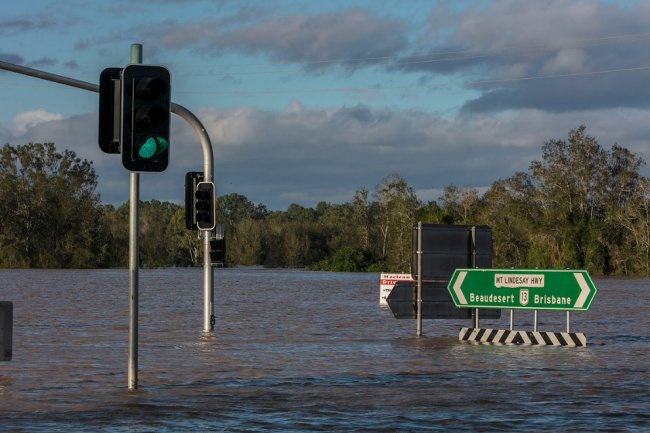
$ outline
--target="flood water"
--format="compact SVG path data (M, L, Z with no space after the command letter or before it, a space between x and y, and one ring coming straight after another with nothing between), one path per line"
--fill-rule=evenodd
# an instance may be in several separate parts
M13 360L0 363L0 431L21 432L59 431L120 432L203 431L650 431L650 279L595 279L599 291L588 312L571 314L571 330L587 334L587 348L476 345L458 342L458 329L470 324L463 320L425 320L422 337L415 337L415 320L395 320L389 310L379 306L379 275L237 268L215 270L216 332L203 335L202 269L169 269L140 271L139 390L127 390L128 332L128 270L53 271L49 270L0 270L0 300L14 302ZM565 331L565 314L560 312L539 312L539 330ZM514 328L532 330L533 312L516 312ZM509 313L497 321L481 321L483 327L509 328Z

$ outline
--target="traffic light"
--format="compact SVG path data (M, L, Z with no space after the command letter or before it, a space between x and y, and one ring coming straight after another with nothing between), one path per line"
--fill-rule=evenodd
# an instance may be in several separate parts
M199 230L212 230L215 226L215 201L214 184L211 182L198 182L195 193L195 199L194 206L196 218L196 225Z
M225 242L225 238L221 237L212 237L210 240L210 260L213 265L224 265L225 261L226 247Z
M196 195L197 187L198 183L203 181L203 172L187 172L185 178L185 218L186 228L190 230L197 230L196 217Z
M102 151L107 153L120 154L120 134L121 130L120 126L121 114L121 74L122 68L111 67L103 70L100 75L98 138L98 143Z
M127 170L142 172L160 172L165 170L169 162L171 90L170 73L166 68L159 66L132 64L125 67L122 73L122 95L121 128L122 159L123 165Z

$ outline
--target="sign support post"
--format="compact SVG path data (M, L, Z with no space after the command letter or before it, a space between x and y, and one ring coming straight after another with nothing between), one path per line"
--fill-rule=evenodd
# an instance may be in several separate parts
M470 234L471 250L472 251L471 258L471 268L477 268L476 257L476 226L472 226L470 230ZM472 323L474 328L479 328L479 310L477 307L473 312L472 319Z

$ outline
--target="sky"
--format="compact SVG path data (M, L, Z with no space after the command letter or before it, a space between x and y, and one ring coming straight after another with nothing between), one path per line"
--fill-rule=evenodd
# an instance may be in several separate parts
M486 190L493 182L527 170L532 160L540 160L543 143L551 139L566 139L569 131L583 124L606 150L617 143L649 160L650 127L650 1L547 0L441 1L403 0L171 0L90 2L83 0L27 0L5 4L0 19L0 60L96 84L103 69L128 65L132 43L143 44L143 63L165 65L172 74L172 100L194 113L205 126L213 146L216 194L238 193L273 210L284 210L293 203L312 208L319 202L348 203L360 187L373 191L386 175L397 174L405 178L423 202L437 200L448 185ZM15 146L32 142L53 142L92 162L98 176L98 189L102 202L119 205L129 200L129 176L118 155L102 153L97 144L98 94L0 70L0 143ZM183 203L185 172L203 170L203 154L196 133L181 119L173 115L169 167L165 172L140 175L140 198Z

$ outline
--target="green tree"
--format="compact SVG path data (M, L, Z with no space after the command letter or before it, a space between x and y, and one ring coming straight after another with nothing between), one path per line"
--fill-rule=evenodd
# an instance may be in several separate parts
M97 177L90 161L79 159L74 152L67 150L59 153L53 143L31 143L14 147L6 143L0 151L0 238L0 266L38 267L76 267L83 268L96 266L98 253L98 222L101 214L98 209L99 197L95 190L97 183Z
M369 208L369 194L368 190L364 188L360 188L355 193L352 200L352 218L351 223L354 228L355 236L354 242L357 249L361 251L369 252L370 250L372 220Z
M158 267L175 264L177 245L173 245L170 241L169 227L173 217L177 211L182 208L178 205L167 202L161 202L156 199L140 203L140 262L142 266L149 267Z
M330 257L319 262L311 266L310 269L316 270L340 272L361 272L366 271L369 264L368 256L363 251L349 247L344 247L337 251Z
M251 218L246 218L237 222L232 233L226 233L227 239L227 249L228 263L233 263L243 265L256 265L264 263L264 254L263 245L265 221Z
M608 251L607 271L624 275L637 274L648 276L650 261L647 238L649 187L648 179L640 175L639 170L645 165L645 161L639 156L615 143L608 155L608 181L603 200L606 204L604 223L604 236Z
M355 236L353 227L351 223L353 219L353 208L349 203L341 204L329 204L326 206L321 203L320 209L317 213L318 217L317 224L318 230L325 236L325 244L326 254L329 255L349 244L349 240Z
M553 266L578 268L585 267L600 273L606 270L606 251L602 220L607 206L608 154L598 143L595 138L586 134L586 128L584 125L569 132L568 140L560 140L554 139L546 142L542 149L542 160L531 162L530 171L536 185L538 198L542 211L540 228L552 237L541 247L552 253L551 261Z
M594 137L587 135L585 126L569 131L567 140L549 140L542 146L542 159L531 162L529 173L518 173L509 178L495 182L482 198L481 222L492 226L494 235L495 263L502 266L561 267L583 267L597 274L610 274L645 273L648 268L647 253L650 243L644 241L647 219L644 210L648 195L647 180L638 171L645 163L642 158L617 144L609 151L602 148Z
M234 193L230 193L222 196L217 197L216 205L217 209L218 219L229 228L234 227L236 223L247 218L258 219L262 219L269 215L265 205L256 205L243 195Z
M417 221L421 221L425 223L432 224L440 224L445 222L443 215L443 211L436 201L430 201L418 208L416 217Z
M379 207L378 227L380 236L381 251L380 256L387 266L387 271L406 272L410 269L411 246L412 240L412 229L415 222L416 211L421 206L413 188L409 186L406 180L397 174L393 174L383 179L375 191L375 199Z
M100 252L98 256L97 267L128 267L129 231L128 205L125 205L116 210L112 205L103 205L99 207L100 215L98 226L100 230L99 238Z
M170 243L170 254L171 264L178 266L198 266L202 265L202 241L198 230L190 230L185 227L185 209L179 206L173 212L169 221L166 232L166 237Z
M493 233L493 267L528 267L530 249L533 242L530 236L535 229L534 222L539 220L539 212L535 202L536 190L533 185L531 177L526 173L520 172L506 179L494 182L483 198L484 206L481 211L478 222L490 226ZM535 260L539 266L539 260L536 256Z
M650 179L642 178L635 182L634 188L629 190L629 200L623 205L608 213L606 221L608 225L609 251L611 258L611 266L614 272L625 275L637 275L650 276Z
M452 224L475 224L480 209L481 201L478 192L475 188L467 187L458 187L454 185L450 185L444 188L442 197L440 199L442 206L443 217L442 218L444 222Z

